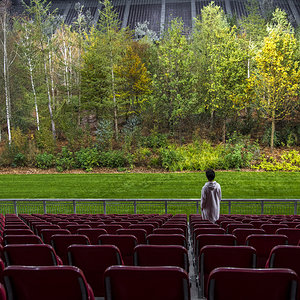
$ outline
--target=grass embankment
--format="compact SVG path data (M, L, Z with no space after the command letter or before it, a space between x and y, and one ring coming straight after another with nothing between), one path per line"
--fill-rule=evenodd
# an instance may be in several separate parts
M121 199L132 198L140 199L147 198L200 198L201 189L206 180L204 173L161 173L157 174L121 173L119 174L49 174L33 175L0 175L0 199L15 198L29 199L34 198L116 198ZM215 179L221 184L222 190L223 198L268 198L293 199L300 198L300 172L218 172Z

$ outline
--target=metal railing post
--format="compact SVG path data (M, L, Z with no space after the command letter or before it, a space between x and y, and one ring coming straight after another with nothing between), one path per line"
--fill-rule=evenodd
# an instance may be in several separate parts
M133 205L134 203L134 214L138 213L137 212L137 202L135 199Z
M199 200L196 200L196 209L198 215L199 213Z
M76 214L76 200L73 200L73 213Z
M265 214L264 213L264 202L265 201L261 200L261 215Z
M17 201L15 200L13 200L14 208L14 214L18 215L16 214L18 214L17 207Z
M297 215L297 200L295 200L294 203L294 215Z
M231 202L229 199L228 204L228 214L231 214Z
M104 199L103 204L103 211L105 215L106 213L106 202Z
M167 214L168 208L168 201L166 199L165 204L165 214Z
M43 209L45 215L47 213L46 208L46 200L43 200Z

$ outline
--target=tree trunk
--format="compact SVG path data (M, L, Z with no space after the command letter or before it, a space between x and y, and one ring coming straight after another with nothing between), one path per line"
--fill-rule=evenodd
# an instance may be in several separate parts
M36 115L37 129L39 132L40 128L39 123L40 125L39 118L39 113L37 101L37 97L35 87L33 76L33 68L31 63L31 59L29 57L28 60L30 74L30 78L33 92L34 96L35 109Z
M2 43L3 47L3 67L4 87L5 93L6 113L7 125L8 137L9 145L11 145L11 101L10 96L9 75L8 61L7 46L7 18L6 11L4 11L2 17L2 23L3 39Z
M274 143L275 127L275 110L273 110L272 113L272 118L271 133L271 150L273 154L274 147Z
M222 141L225 145L226 141L226 119L225 117L223 124L223 130Z
M51 99L51 95L49 83L47 72L47 69L46 60L43 52L42 56L43 55L45 77L45 81L47 90L48 100L48 108L50 116L51 124L53 138L55 141L56 137L56 132L54 120L53 115ZM42 53L44 49L42 44Z
M114 127L116 140L118 140L118 118L117 105L115 89L115 80L113 66L112 51L111 53L111 68L112 84L112 88L114 111Z

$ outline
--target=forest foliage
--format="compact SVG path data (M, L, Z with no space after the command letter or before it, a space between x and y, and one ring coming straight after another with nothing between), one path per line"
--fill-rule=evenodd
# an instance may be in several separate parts
M186 170L203 170L209 167L223 169L255 168L269 170L299 170L299 152L295 150L276 157L268 158L261 156L260 147L297 146L300 142L299 86L300 82L300 33L289 23L286 13L278 9L262 17L254 0L249 2L249 15L240 20L228 17L220 7L212 3L202 9L201 13L194 21L193 29L189 33L181 19L173 19L158 35L149 29L146 23L137 25L134 32L122 27L111 3L105 0L99 13L99 21L96 25L81 5L76 3L77 16L71 25L65 24L62 18L52 11L48 2L43 0L32 0L23 15L13 15L8 8L0 11L0 53L1 57L0 132L1 151L0 166L35 166L43 169L54 167L59 171L76 168L80 168L89 171L96 167L113 167L121 169L136 166L167 169L171 171Z

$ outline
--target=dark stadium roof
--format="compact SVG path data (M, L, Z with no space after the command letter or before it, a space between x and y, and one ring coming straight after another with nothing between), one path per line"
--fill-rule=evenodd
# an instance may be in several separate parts
M179 17L183 19L184 23L187 28L191 28L193 18L200 14L201 9L213 0L111 0L119 16L122 27L128 26L133 30L137 23L149 22L149 28L154 31L157 32L174 17ZM79 2L84 6L84 11L90 11L95 23L99 20L99 9L101 9L101 5L98 0L52 0L52 7L57 9L58 13L64 17L65 23L70 24L76 16L75 4ZM278 7L287 12L290 22L295 26L300 24L300 0L259 0L262 8L264 3L271 4L275 7ZM214 0L215 4L220 6L224 9L225 13L230 14L239 18L244 15L247 15L247 0ZM22 11L22 7L21 0L12 0L13 6L16 11Z

